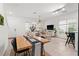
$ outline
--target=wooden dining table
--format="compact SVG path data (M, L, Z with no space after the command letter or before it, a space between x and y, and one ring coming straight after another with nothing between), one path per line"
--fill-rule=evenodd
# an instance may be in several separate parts
M28 49L32 47L32 45L25 37L21 36L17 36L16 39L16 41L17 51L20 51L24 49Z
M17 36L16 39L17 51L21 51L20 50L32 48L32 44L27 40L29 39L27 39L23 36ZM41 55L43 55L44 48L44 44L49 42L48 39L42 38L34 35L33 38L36 40L40 41L42 43L41 50Z

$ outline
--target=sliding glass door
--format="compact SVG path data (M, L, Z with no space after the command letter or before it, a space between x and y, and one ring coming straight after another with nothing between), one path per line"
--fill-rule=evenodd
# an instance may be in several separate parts
M73 32L77 31L77 21L75 19L71 19L69 20L65 20L61 21L63 20L59 21L58 30L59 36L64 38L66 36L65 33L66 32Z

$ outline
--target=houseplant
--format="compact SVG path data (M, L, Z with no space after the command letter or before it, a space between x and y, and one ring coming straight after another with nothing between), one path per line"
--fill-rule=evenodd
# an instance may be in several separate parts
M4 18L0 13L0 25L4 25Z

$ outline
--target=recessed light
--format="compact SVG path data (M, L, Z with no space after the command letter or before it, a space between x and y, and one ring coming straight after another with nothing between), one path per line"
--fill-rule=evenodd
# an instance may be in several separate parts
M57 14L59 12L54 12Z
M59 12L54 12L53 15L57 14Z
M62 8L62 11L65 11L65 8Z

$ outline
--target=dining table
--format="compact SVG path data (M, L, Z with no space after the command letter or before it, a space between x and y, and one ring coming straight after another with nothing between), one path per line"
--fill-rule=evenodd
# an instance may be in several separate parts
M33 48L32 44L30 43L28 39L23 36L16 36L16 41L17 51L23 50L24 49L28 49ZM42 43L41 46L41 55L43 55L44 49L44 44L45 44L49 42L49 40L45 38L43 38L33 35L32 38L36 40L41 42Z
M16 36L16 41L17 51L19 51L24 49L28 49L32 48L32 44L25 38L22 36Z

